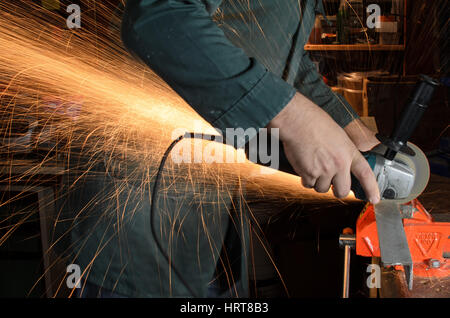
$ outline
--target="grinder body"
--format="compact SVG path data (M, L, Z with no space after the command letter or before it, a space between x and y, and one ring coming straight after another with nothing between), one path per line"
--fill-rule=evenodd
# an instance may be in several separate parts
M409 99L408 103L404 108L399 121L390 137L385 137L381 135L377 134L377 138L381 141L381 145L375 148L371 151L363 154L373 171L379 186L380 194L382 200L399 200L405 202L409 201L417 197L424 189L428 181L428 175L421 170L429 169L426 156L416 147L411 146L408 141L419 122L428 105L433 95L435 88L439 85L437 81L425 75L421 75L420 80ZM366 196L359 181L352 175L352 190L357 198L367 201Z

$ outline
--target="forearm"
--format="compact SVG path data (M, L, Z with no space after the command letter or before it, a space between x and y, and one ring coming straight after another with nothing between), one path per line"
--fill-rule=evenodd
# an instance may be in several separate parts
M344 129L347 134L356 146L360 151L365 152L370 150L380 143L376 137L376 133L370 129L358 118L353 121L347 125Z
M348 102L340 95L334 92L325 84L321 75L317 72L315 64L311 60L307 52L302 56L302 61L300 65L300 69L294 84L298 91L307 97L313 102L324 110L343 128L359 117Z
M379 143L375 136L375 132L371 131L360 119L349 103L340 95L332 91L323 81L315 66L310 59L306 52L303 57L297 82L294 83L301 93L324 110L342 127L353 142L360 151L367 151L371 149Z
M310 112L308 110L317 106L305 96L300 93L297 93L288 104L276 117L271 120L267 126L269 128L280 128L280 140L287 140L293 138L287 134L290 131L295 131L295 127L291 127L297 116L308 117ZM358 149L363 152L368 151L377 145L379 141L376 137L376 133L370 129L362 122L359 117L348 124L343 129ZM305 123L310 121L306 118ZM314 124L312 117L311 124Z

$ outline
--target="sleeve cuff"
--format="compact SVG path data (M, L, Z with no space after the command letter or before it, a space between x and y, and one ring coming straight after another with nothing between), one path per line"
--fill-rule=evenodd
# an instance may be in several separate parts
M235 104L228 109L224 114L212 123L215 128L219 129L221 133L225 136L227 143L232 144L237 148L242 147L259 132L259 129L264 127L286 106L296 93L296 89L292 86L283 80L267 70L261 78L249 92ZM227 134L227 129L242 129L243 134L234 134L230 140L230 134Z

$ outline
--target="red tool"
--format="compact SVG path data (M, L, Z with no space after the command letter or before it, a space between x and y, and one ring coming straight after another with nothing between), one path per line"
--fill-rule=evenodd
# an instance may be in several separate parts
M445 277L450 276L450 220L443 222L437 222L433 218L420 203L417 198L407 203L399 205L400 212L413 264L413 275L419 277ZM371 257L381 257L374 205L368 203L357 221L356 228L356 255ZM396 269L402 269L402 266L396 266Z

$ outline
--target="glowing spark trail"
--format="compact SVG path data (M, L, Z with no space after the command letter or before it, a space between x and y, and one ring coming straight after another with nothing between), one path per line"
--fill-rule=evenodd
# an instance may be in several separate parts
M73 211L72 219L67 219L58 213L53 225L63 222L70 224L90 218L90 208L101 202L117 202L101 213L101 219L106 219L119 237L124 223L129 222L136 211L125 211L129 200L150 200L146 195L164 151L172 140L172 131L181 127L187 131L194 131L200 122L200 132L215 134L215 130L194 111L158 77L145 66L134 60L122 47L117 35L84 17L83 25L97 25L97 34L83 29L77 31L63 30L53 27L53 21L61 22L62 18L41 9L29 2L17 1L0 4L0 54L1 156L11 163L9 173L3 175L2 183L13 184L20 181L28 181L29 190L39 185L30 181L39 173L39 169L57 162L64 170L79 175L57 199L64 201L69 192L91 175L99 175L95 167L100 164L106 166L106 174L116 179L115 190L97 194L96 201L78 211ZM193 193L187 198L200 201L213 197L218 208L228 199L240 197L243 201L235 206L238 215L246 211L245 217L256 218L249 209L250 202L267 201L269 207L275 202L282 206L297 204L318 205L322 208L356 201L350 197L343 201L333 198L332 194L317 195L313 190L303 189L297 177L278 172L261 176L260 167L250 162L231 164L175 164L169 160L165 169L160 191L161 202L166 202L168 193L180 195ZM187 230L182 227L187 217L176 211L163 211L158 234L167 239L169 258L177 240L182 240ZM0 239L1 246L17 228L32 216L28 214L20 217L20 221L8 226L8 219L0 220L0 225L3 235ZM38 153L33 166L22 172L15 171L17 159L25 152ZM31 135L20 142L9 137L17 130L31 122L36 126ZM111 239L105 233L94 252L93 263ZM115 15L108 7L96 3L97 17ZM22 194L0 203L2 206L27 195L25 189ZM203 220L204 235L210 236L207 221ZM220 249L211 238L210 247L212 252ZM55 240L55 244L69 234L70 229ZM229 260L220 258L220 262L226 267ZM82 273L85 278L89 274L89 268ZM230 284L234 277L227 275ZM277 210L273 208L261 213ZM61 281L55 295L62 286ZM208 141L202 141L204 147Z

